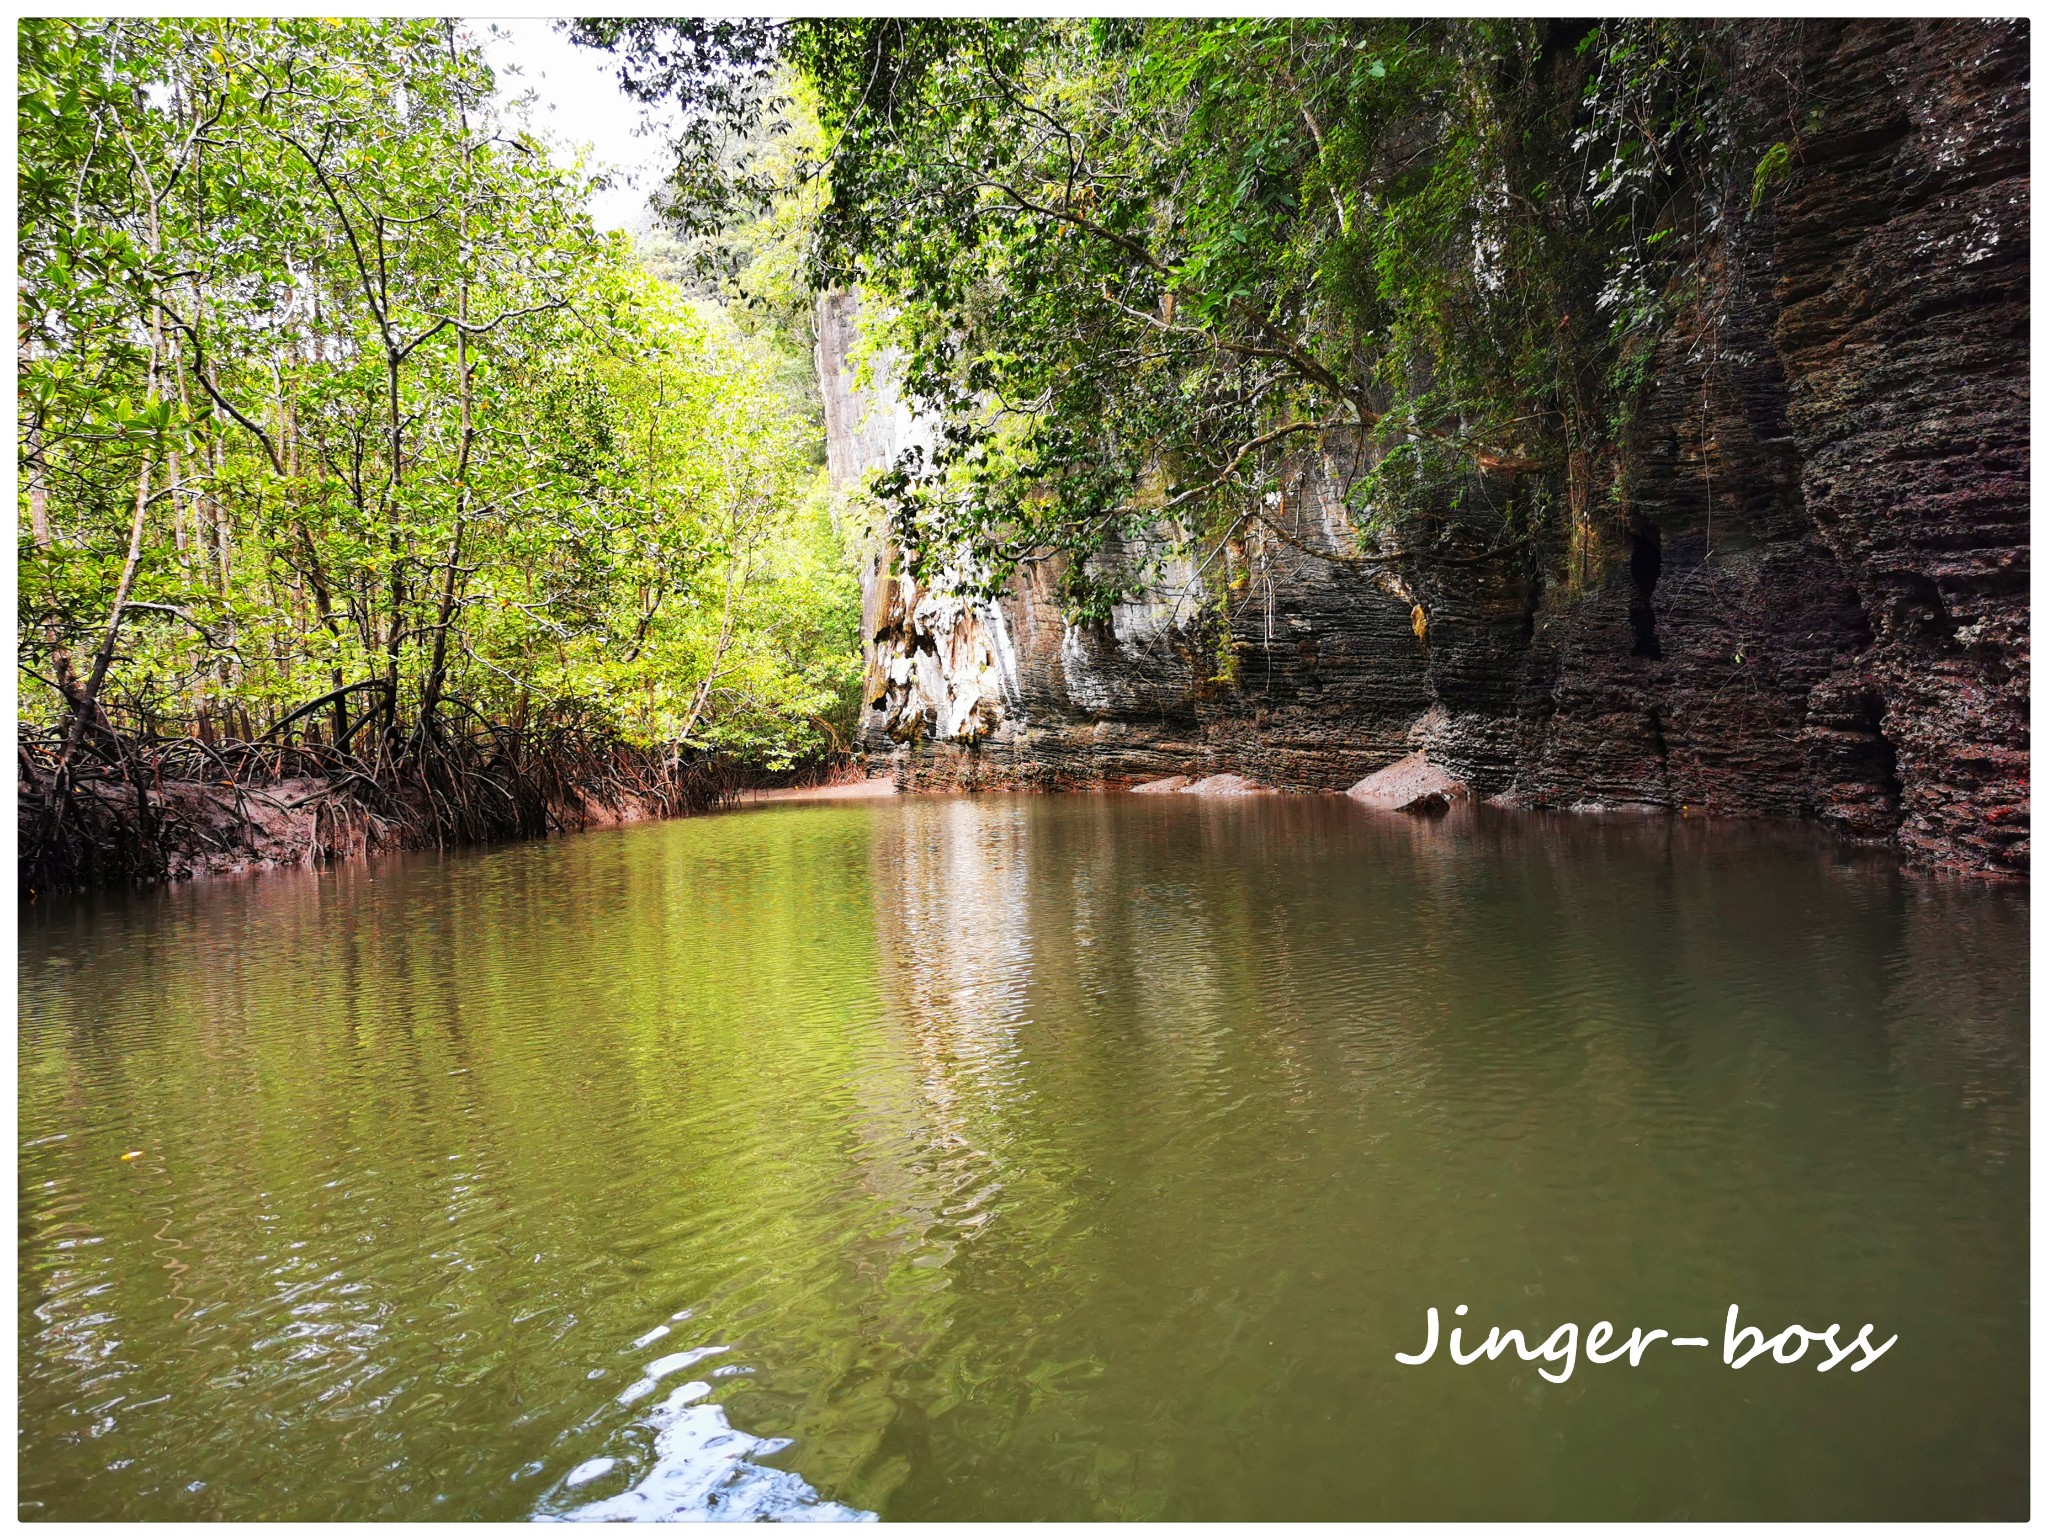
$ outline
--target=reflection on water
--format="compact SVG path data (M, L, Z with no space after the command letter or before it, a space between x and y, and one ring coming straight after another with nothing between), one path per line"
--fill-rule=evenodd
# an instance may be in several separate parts
M791 1440L755 1438L731 1427L720 1404L705 1401L714 1388L707 1381L693 1380L677 1387L639 1421L614 1436L622 1453L590 1458L563 1477L557 1490L542 1502L537 1518L583 1521L871 1521L875 1515L824 1500L796 1474L762 1466L748 1457L772 1455L790 1446ZM657 1361L635 1385L653 1389L662 1373L723 1349L701 1349ZM638 1398L629 1393L618 1398L623 1405ZM644 1459L633 1459L639 1449L649 1451Z
M24 1517L2006 1517L2026 1512L2026 895L1912 879L1797 834L1661 823L1375 817L1338 800L1063 797L770 808L512 848L78 903L28 915L20 951L20 1486ZM1480 1329L1601 1320L1715 1334L1716 1351L1542 1380L1518 1361L1402 1368L1429 1307L1467 1304ZM1737 1301L1746 1320L1877 1323L1900 1343L1865 1375L1719 1364L1718 1323Z

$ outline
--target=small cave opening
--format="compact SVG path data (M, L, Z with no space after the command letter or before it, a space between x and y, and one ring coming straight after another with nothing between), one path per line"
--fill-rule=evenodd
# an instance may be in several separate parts
M1936 582L1925 574L1914 572L1896 574L1897 591L1889 603L1890 623L1887 629L1909 636L1921 638L1937 646L1952 643L1957 629L1956 622Z
M1632 595L1629 612L1633 635L1632 651L1635 656L1654 659L1661 657L1653 598L1662 567L1661 532L1656 524L1644 522L1632 530L1629 561Z

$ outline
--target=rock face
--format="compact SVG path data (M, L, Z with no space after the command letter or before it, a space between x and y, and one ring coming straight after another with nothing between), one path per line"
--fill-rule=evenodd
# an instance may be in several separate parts
M1155 585L1096 626L1068 623L1054 600L1059 571L1028 566L994 606L915 592L886 547L869 576L870 750L892 752L905 785L1112 785L1232 774L1286 789L1341 789L1412 757L1475 796L1529 806L1809 817L1933 867L2018 875L2028 867L2028 40L2025 22L1760 22L1735 45L1730 92L1766 121L1803 123L1788 180L1701 261L1700 302L1661 344L1625 455L1620 513L1573 508L1567 479L1491 472L1403 514L1395 560L1362 564L1340 496L1341 468L1313 455L1293 463L1271 512L1286 538L1255 530L1200 574L1185 562L1157 563ZM1532 544L1504 542L1500 510L1540 496L1569 511Z
M1023 709L1002 607L961 597L941 585L922 590L900 562L898 548L885 537L863 570L864 688L869 707L862 731L864 743L978 743ZM931 447L931 425L908 410L893 386L893 356L870 359L870 382L864 389L856 362L858 301L845 291L831 291L817 300L817 367L825 416L828 474L834 488L852 488L910 446Z
M962 598L939 587L920 591L908 571L893 570L878 574L870 589L868 696L870 704L869 739L878 731L900 742L934 741L973 744L998 731L1009 713L1022 707L1002 609Z
M1783 40L1810 78L1826 78L1830 109L1806 151L1811 170L1790 187L1777 212L1775 341L1790 384L1786 416L1801 455L1801 494L1817 535L1847 572L1871 635L1854 660L1821 682L1814 743L1825 754L1858 720L1879 730L1895 758L1900 844L1928 860L2024 870L2028 841L2029 168L2026 24L1864 23Z

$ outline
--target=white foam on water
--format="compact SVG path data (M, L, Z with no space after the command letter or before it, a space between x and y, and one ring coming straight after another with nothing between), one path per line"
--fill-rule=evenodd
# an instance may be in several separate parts
M754 1460L788 1447L788 1439L754 1437L729 1425L723 1406L703 1400L712 1387L703 1380L682 1384L644 1416L644 1425L654 1431L653 1459L644 1472L624 1490L577 1505L534 1515L545 1522L686 1522L690 1521L873 1522L878 1515L825 1500L797 1474L756 1464ZM601 1457L577 1466L562 1483L562 1490L583 1485L614 1468L618 1461Z
M617 1398L618 1404L629 1405L651 1393L662 1378L712 1355L729 1351L729 1345L712 1345L667 1355L650 1363L643 1372L643 1377L627 1387Z

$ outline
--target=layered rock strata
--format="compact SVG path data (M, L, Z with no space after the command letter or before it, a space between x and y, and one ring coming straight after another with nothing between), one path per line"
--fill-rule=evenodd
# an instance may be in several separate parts
M1801 817L1942 868L2019 875L2028 863L2028 42L2025 22L1815 21L1756 23L1735 46L1729 69L1749 112L1802 124L1788 180L1706 254L1695 277L1703 297L1662 342L1623 457L1620 509L1574 507L1566 477L1484 474L1400 511L1398 551L1364 563L1345 508L1342 455L1305 456L1289 468L1270 522L1199 569L1160 550L1105 553L1108 560L1152 560L1153 584L1096 626L1062 617L1054 565L1027 566L995 605L917 591L885 545L869 571L869 750L891 754L905 785L1080 786L1236 775L1281 788L1341 790L1413 754L1477 796L1513 805ZM894 402L862 399L844 369L826 377L828 410L870 435L846 461L884 462L909 426ZM1515 512L1545 504L1562 512L1517 541Z

